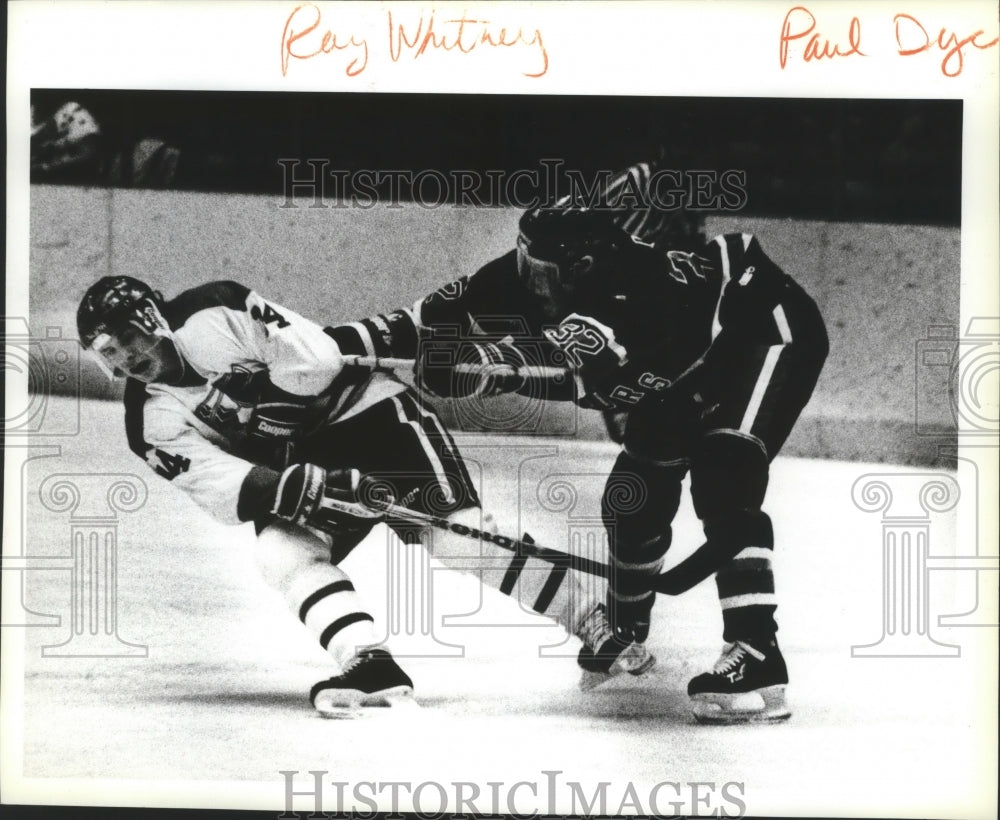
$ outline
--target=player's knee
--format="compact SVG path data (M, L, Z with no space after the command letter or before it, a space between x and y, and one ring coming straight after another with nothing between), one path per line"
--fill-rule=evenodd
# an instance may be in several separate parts
M280 590L288 589L297 575L315 564L330 565L330 546L315 535L291 523L280 521L276 521L261 531L256 540L255 551L256 562L263 578L271 587Z
M693 458L691 468L691 494L696 513L702 521L718 518L738 510L759 510L762 505L768 484L769 470L768 456L763 445L758 439L731 432L717 432L706 437Z
M617 543L641 544L658 538L662 539L660 554L666 551L670 541L671 524L679 508L682 482L687 466L663 466L641 461L623 452L619 456L605 486L601 502L602 518L609 532L613 549Z
M758 509L731 509L704 519L703 524L707 540L733 545L737 547L754 547L773 548L774 540L772 525L769 516Z

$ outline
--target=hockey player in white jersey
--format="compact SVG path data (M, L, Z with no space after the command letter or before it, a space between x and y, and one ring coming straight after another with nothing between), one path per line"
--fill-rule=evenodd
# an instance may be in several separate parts
M140 280L121 276L102 278L85 293L76 316L81 342L113 376L126 377L125 426L130 448L155 471L223 523L255 522L256 559L265 580L282 594L291 609L331 655L339 673L313 686L310 700L322 715L338 715L362 705L385 705L412 695L413 683L375 634L373 619L339 563L381 519L372 502L382 499L485 531L491 528L453 440L434 414L416 402L409 387L387 374L344 366L344 352L372 345L366 334L380 331L373 320L324 328L232 281L215 282L191 289L168 301ZM602 605L584 592L575 572L509 554L491 544L436 530L429 540L444 564L481 559L483 581L559 622L593 651L615 652L612 672L645 670L652 663L649 656L637 657L615 642Z

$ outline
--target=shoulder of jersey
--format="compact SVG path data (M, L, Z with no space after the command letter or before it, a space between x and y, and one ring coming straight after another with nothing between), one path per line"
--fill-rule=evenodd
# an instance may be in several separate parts
M516 293L522 289L518 273L516 251L512 250L484 264L473 276L472 281L476 289L484 294L496 297Z
M445 285L424 298L423 303L425 307L443 306L461 300L462 304L472 309L489 307L497 300L514 294L518 289L519 284L516 257L516 251L511 251L486 263L471 275L467 275Z
M125 427L128 446L133 453L144 459L150 447L147 438L157 439L168 439L186 427L183 416L174 400L165 399L165 395L137 380L127 379L124 393Z
M149 397L145 384L132 378L126 380L124 395L126 436L130 449L141 457L145 457L147 446L143 434L143 413L146 402Z
M725 233L714 237L707 243L709 247L719 248L724 245L732 256L735 253L744 253L752 247L759 245L755 235L751 233Z
M225 308L235 311L246 311L250 289L240 283L229 280L221 280L203 284L182 292L166 304L164 312L172 330L176 330L183 326L192 316L201 311L218 307Z
M706 241L704 247L704 255L723 271L725 275L731 267L738 266L742 261L750 242L753 238L751 234L729 233L715 235Z

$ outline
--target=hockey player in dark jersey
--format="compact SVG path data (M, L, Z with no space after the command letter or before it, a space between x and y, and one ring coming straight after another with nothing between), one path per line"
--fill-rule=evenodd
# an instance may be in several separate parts
M400 337L380 355L416 356L418 383L435 395L457 397L515 392L578 403L580 407L627 413L622 450L609 478L601 507L611 550L608 605L619 642L640 645L647 639L654 598L648 579L661 571L681 498L682 479L690 473L692 501L707 537L699 556L715 573L724 627L724 651L712 670L691 679L688 690L697 720L724 723L783 720L791 713L784 699L788 673L776 639L776 601L771 559L774 543L771 520L763 509L770 465L810 397L829 349L820 311L803 289L765 254L755 236L729 233L692 249L672 250L639 241L606 212L563 205L529 211L521 219L516 249L419 301L410 313L424 340L414 347ZM645 484L647 503L620 509L612 491L618 476L638 477ZM539 384L525 376L533 365L566 367L571 378ZM579 661L586 668L603 664L584 647ZM483 364L478 374L454 368L457 363Z
M340 673L313 686L310 699L321 715L350 715L358 706L384 705L412 695L412 683L374 632L374 622L339 563L380 520L379 502L387 500L485 533L496 529L484 512L454 441L432 412L419 405L409 387L389 375L345 365L344 353L369 347L381 328L369 321L324 328L234 282L215 282L188 290L168 302L140 280L119 276L100 279L83 296L76 318L81 342L113 376L126 377L125 426L130 448L155 471L223 523L254 522L257 532L256 559L265 580L283 595L290 608L330 654ZM463 538L453 532L424 530L418 534L445 565L480 566L481 580L555 620L598 652L617 647L601 601L586 593L575 571L509 553L488 541ZM650 660L624 648L616 653L614 671L639 672ZM409 542L415 531L411 524L389 518L386 522ZM413 325L405 311L391 321L401 339Z

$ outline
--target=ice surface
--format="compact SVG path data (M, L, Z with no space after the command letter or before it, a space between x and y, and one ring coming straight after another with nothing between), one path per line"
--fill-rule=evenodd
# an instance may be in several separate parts
M750 814L951 817L989 816L994 810L996 774L996 628L941 627L938 616L974 611L966 620L997 623L989 602L978 601L976 573L939 568L929 572L929 633L911 645L917 655L958 647L953 657L852 657L852 647L878 643L883 633L883 512L858 509L851 488L865 474L918 477L928 470L783 458L774 463L767 507L775 523L779 636L790 669L793 718L782 725L711 727L693 724L684 693L687 679L711 665L721 648L721 621L712 581L678 598L659 598L650 643L660 662L653 673L586 693L577 691L576 642L474 581L432 563L433 592L430 600L391 594L389 559L400 554L379 528L344 563L382 625L393 622L389 642L414 679L421 712L349 722L319 719L306 700L310 684L332 673L325 654L257 575L251 550L252 528L218 526L126 450L118 405L84 401L80 436L59 440L60 454L29 461L23 471L25 540L5 545L5 569L12 556L29 556L27 571L5 573L5 625L16 615L35 627L5 626L5 801L21 764L38 802L285 808L284 771L297 771L296 789L309 789L311 769L327 772L325 781L436 781L451 795L456 783L536 784L537 802L527 786L516 797L517 810L571 810L568 780L582 783L587 796L607 780L607 812L617 812L630 782L647 812L650 789L662 781L682 784L690 812L690 782L715 784L714 798L700 810L738 812L717 790L734 781ZM135 473L149 488L142 509L118 515L117 638L148 649L146 657L46 657L41 648L72 644L71 573L66 566L40 570L38 556L70 556L71 512L53 512L40 503L39 486L52 473ZM487 507L513 535L528 528L539 543L564 548L571 533L593 533L601 483L615 456L614 446L553 439L460 438ZM926 514L931 556L974 555L975 543L952 512ZM671 562L699 542L700 531L686 495L676 525ZM557 479L577 490L576 506L559 508L550 489ZM12 674L9 650L23 639L24 679ZM964 505L975 502L975 483L960 471ZM544 788L549 776L560 784L553 798ZM676 792L660 790L661 812ZM16 604L18 578L23 580L23 609ZM336 810L331 786L324 809ZM488 812L491 803L484 795L475 805ZM388 606L403 599L402 613Z

